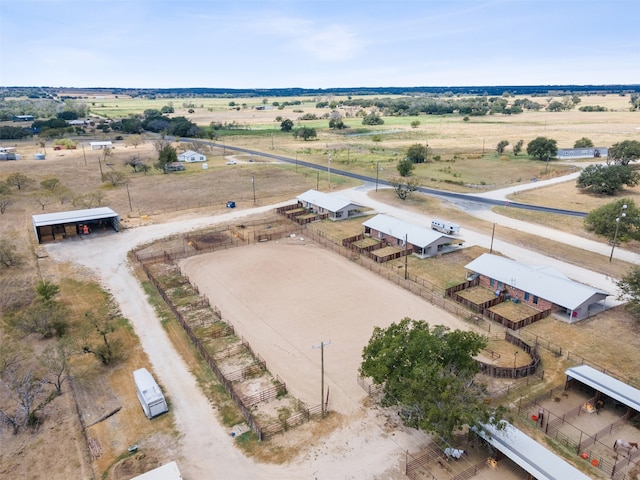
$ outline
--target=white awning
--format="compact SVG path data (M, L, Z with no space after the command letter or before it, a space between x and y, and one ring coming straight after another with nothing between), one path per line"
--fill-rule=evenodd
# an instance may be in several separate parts
M50 225L58 225L68 223L83 222L108 218L118 217L118 213L107 207L98 207L100 208L84 209L71 211L67 211L36 215L32 215L32 220L35 227Z
M564 372L570 377L601 392L609 397L614 399L620 402L636 411L640 412L640 390L610 376L594 368L587 365L579 365L581 366L571 367Z
M586 475L563 459L509 423L505 421L505 428L501 430L492 425L485 425L487 432L483 431L479 433L486 441L527 472L538 480L590 480L590 477Z

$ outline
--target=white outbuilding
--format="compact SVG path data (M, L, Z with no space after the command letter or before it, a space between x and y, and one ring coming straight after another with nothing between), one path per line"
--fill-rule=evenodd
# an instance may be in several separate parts
M190 150L189 150L177 156L180 162L192 163L199 162L206 162L207 158L206 156L200 153Z

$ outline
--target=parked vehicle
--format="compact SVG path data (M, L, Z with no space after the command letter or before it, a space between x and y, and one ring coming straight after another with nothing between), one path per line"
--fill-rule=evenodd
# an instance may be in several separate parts
M433 220L431 223L431 227L432 229L449 235L456 234L460 233L460 226L456 224L440 220Z
M168 411L167 402L160 388L153 377L146 368L141 368L133 372L133 377L136 385L137 395L146 416L150 419Z
M237 163L237 161L232 159L225 161L226 165L236 165Z
M226 207L229 208L235 208L236 206L236 205L235 201L229 201L226 203Z

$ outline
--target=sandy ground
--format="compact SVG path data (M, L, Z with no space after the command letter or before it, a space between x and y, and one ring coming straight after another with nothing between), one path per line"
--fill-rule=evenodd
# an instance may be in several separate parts
M265 360L271 373L282 378L293 395L311 405L320 404L321 353L317 347L322 342L331 342L324 350L325 383L330 392L329 408L349 415L358 410L366 394L356 381L362 350L371 336L374 326L385 327L406 317L425 320L432 324L446 325L453 329L468 329L463 321L437 308L418 297L347 260L322 248L297 239L287 241L255 244L245 248L225 250L187 259L181 263L182 270L221 311L223 315Z
M90 269L119 302L123 315L130 320L155 371L171 399L177 427L181 434L177 461L186 480L206 478L217 479L253 478L388 479L402 478L403 451L416 451L425 438L413 432L401 430L389 435L373 410L362 411L359 403L364 394L355 383L358 356L371 333L373 325L383 325L407 315L432 322L457 324L457 320L389 284L351 266L348 261L329 255L315 255L317 248L309 246L256 245L243 249L241 262L231 257L238 252L215 256L215 269L198 266L191 275L201 276L201 281L219 290L210 294L226 318L240 326L242 332L265 358L271 372L282 375L295 394L313 404L318 404L319 351L312 349L318 342L332 340L326 348L326 376L331 389L330 408L352 413L356 420L309 446L304 457L284 466L258 464L242 455L202 394L187 367L170 343L144 293L131 273L125 255L136 246L170 234L235 220L248 214L271 211L274 205L243 211L237 210L217 216L207 216L129 229L119 234L45 245L52 259L71 262ZM366 190L349 190L361 202L410 221L416 215L375 204L366 196ZM282 296L269 295L276 272L280 272L282 282L287 282L292 303L283 305ZM308 285L313 280L306 265L329 273L329 283ZM300 268L285 270L283 248L300 259ZM536 254L539 263L568 268L561 263ZM514 259L531 258L531 253L513 247ZM301 331L294 328L307 317L316 318ZM344 314L341 310L355 303L358 313ZM590 272L582 272L592 285L599 280ZM320 295L320 289L333 288L334 296ZM511 256L508 243L495 247ZM424 225L429 220L421 217L413 219ZM477 240L489 244L485 237ZM464 232L471 239L472 232Z

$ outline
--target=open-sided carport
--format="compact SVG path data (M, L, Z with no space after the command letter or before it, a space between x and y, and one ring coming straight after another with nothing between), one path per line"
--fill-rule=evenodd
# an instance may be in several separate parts
M581 365L569 368L565 372L567 376L566 388L570 388L574 382L579 382L593 388L596 392L596 399L605 401L607 397L627 407L629 415L635 412L640 412L640 390L619 380L588 365Z
M36 215L32 215L32 220L36 236L39 243L85 234L87 234L98 229L110 228L116 231L119 231L119 215L111 209L106 207L95 208Z

